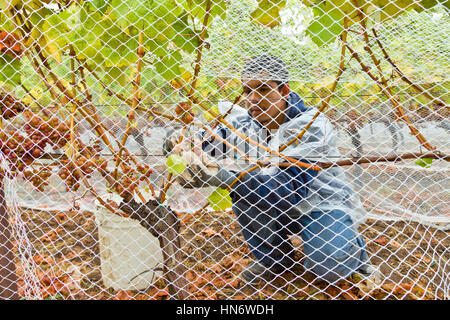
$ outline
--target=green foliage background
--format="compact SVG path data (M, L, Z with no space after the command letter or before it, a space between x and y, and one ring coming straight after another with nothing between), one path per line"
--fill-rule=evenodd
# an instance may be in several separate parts
M94 0L77 3L67 2L56 11L39 1L17 2L1 1L0 30L18 31L7 14L8 5L24 6L29 14L28 24L33 26L26 45L38 44L54 70L61 78L70 83L69 44L73 47L78 57L92 67L112 90L131 97L132 79L136 66L139 31L144 33L144 45L147 50L141 83L147 94L148 101L170 106L183 99L182 95L169 84L172 78L192 76L207 0L134 0L125 2L113 0ZM211 17L206 35L208 46L204 51L198 83L199 92L211 106L221 99L231 100L240 92L239 73L243 62L255 54L269 53L279 56L288 64L291 73L291 86L312 104L319 103L334 79L339 59L339 45L335 38L343 30L339 25L341 16L335 12L336 5L356 21L355 8L343 1L257 0L213 0L211 4ZM448 92L449 13L447 3L425 0L417 5L407 0L398 1L358 1L364 9L370 3L383 9L372 14L375 18L370 21L378 26L380 36L389 53L404 73L413 80L436 92ZM375 85L359 69L354 60L343 76L332 103L338 106L374 104L384 101ZM53 102L25 56L18 62L0 61L4 85L10 85L21 81L45 105ZM108 94L94 77L86 77L87 84L94 93L95 103L101 105L119 105L120 101ZM350 41L358 51L364 51L358 34L350 34ZM410 103L425 104L426 100L416 94ZM399 84L398 93L414 91L408 86ZM223 79L226 84L225 89L218 86L217 79ZM18 86L17 95L24 98L25 92ZM412 5L416 7L403 13L401 9ZM328 28L327 35L317 24ZM386 72L390 72L391 66L384 65Z

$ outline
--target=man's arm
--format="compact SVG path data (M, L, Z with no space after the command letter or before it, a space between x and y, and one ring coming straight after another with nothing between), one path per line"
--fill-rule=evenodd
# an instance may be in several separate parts
M233 202L244 201L250 205L254 205L264 210L274 207L283 211L287 211L297 204L308 195L309 182L317 175L317 171L295 167L283 167L273 174L263 174L251 172L246 175L232 187L231 195Z
M205 139L208 134L208 131L200 131L200 136L201 140L204 140L202 144L202 150L208 153L210 156L219 158L225 155L229 149L227 145L214 136L209 137ZM217 136L225 140L230 136L230 130L225 127L218 127L214 132Z
M295 167L280 167L275 174L264 174L253 172L247 174L232 186L231 197L233 202L244 201L248 204L257 206L264 211L274 206L279 209L285 211L289 210L307 196L310 182L317 174L317 171ZM217 158L226 153L228 147L215 137L211 137L203 142L202 149L210 155ZM226 170L222 168L219 171L219 180L224 182L221 187L234 181L239 174L238 172ZM223 139L226 139L229 134L228 128L217 127L215 133ZM201 133L203 139L205 133ZM302 160L304 163L309 161ZM212 185L218 185L216 182Z

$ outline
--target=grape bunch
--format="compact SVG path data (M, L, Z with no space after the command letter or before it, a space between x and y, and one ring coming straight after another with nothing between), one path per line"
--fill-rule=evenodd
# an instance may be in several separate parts
M107 165L107 160L99 155L101 150L98 147L98 141L91 146L85 144L78 139L74 140L74 146L78 152L72 156L70 156L59 163L60 168L58 175L65 182L67 191L71 190L76 192L80 186L80 181L83 177L90 178L95 171L100 172L100 174L105 175L110 173L106 171Z
M66 187L66 191L77 191L80 186L80 180L84 175L89 176L93 171L89 162L84 157L80 156L73 160L71 159L62 160L61 164L61 168L58 174L61 179L65 181Z
M25 110L25 106L24 103L17 99L13 96L9 94L5 93L0 93L0 109L2 118L6 120L10 119L16 116Z
M28 119L24 127L25 131L30 138L34 141L44 147L48 144L55 150L64 147L70 140L70 130L69 125L59 120L56 116L48 117L44 115L42 116L38 114L34 113L30 111L25 111L24 114Z
M48 179L51 174L51 170L40 167L39 170L30 166L45 153L45 149L48 145L56 149L65 146L70 138L70 133L69 126L55 117L46 117L34 112L28 110L25 105L10 95L0 93L2 98L1 102L2 114L4 119L8 119L22 112L26 120L22 129L6 130L0 127L0 151L3 156L9 163L11 174L15 176L22 173L25 180L30 181L37 190L42 191L45 186L48 185Z
M31 170L26 170L23 172L25 180L26 180L32 183L33 185L38 191L42 192L44 191L44 187L48 185L49 184L48 179L52 174L52 170L48 167L42 167L38 169L34 168Z
M149 177L152 172L148 165L144 164L137 164L136 168L125 165L119 178L117 182L116 189L119 195L124 198L131 198L138 187L140 181L144 181L145 179Z
M0 151L9 162L11 166L11 170L14 172L22 172L27 166L31 165L34 160L40 156L43 151L42 144L40 141L30 139L29 137L23 134L18 131L11 131L7 132L0 128Z
M44 187L48 185L48 179L52 174L52 170L41 165L37 168L33 166L36 160L41 159L48 147L55 149L63 149L67 157L56 162L57 166L55 170L60 178L64 181L67 191L76 191L80 188L83 178L89 179L97 171L110 182L111 187L121 195L128 197L134 193L140 182L148 178L152 171L146 164L132 164L129 155L122 155L122 170L118 172L117 179L110 179L114 176L107 170L107 160L101 156L100 141L87 145L80 140L75 132L72 138L69 125L61 120L54 114L33 112L9 97L3 101L2 107L8 103L9 109L13 105L17 105L14 110L22 110L25 121L21 130L12 130L8 131L0 128L0 151L8 161L13 175L23 174L24 179L30 182L38 191L44 191ZM113 158L116 163L117 158Z

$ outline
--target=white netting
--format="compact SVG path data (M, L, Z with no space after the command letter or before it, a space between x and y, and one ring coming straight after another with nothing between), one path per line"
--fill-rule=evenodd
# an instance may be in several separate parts
M10 229L18 286L16 298L42 299L449 299L449 113L448 106L449 42L449 10L446 2L401 0L383 1L214 0L116 1L23 1L1 3L0 23L1 149L3 156L3 186L10 224L0 224L0 235ZM289 87L272 80L285 77L279 64L271 69L272 60L264 60L262 69L245 69L254 56L269 55L283 60L289 72ZM281 266L250 268L255 262L282 261ZM0 266L0 276L12 268ZM0 297L10 289L0 287Z
M37 266L32 258L33 257L32 250L33 252L32 244L27 236L28 230L21 217L20 212L19 198L16 192L19 185L16 178L13 178L7 162L1 154L0 156L0 163L5 176L3 180L3 184L6 204L9 210L11 227L12 231L13 239L16 248L15 252L17 255L20 262L17 267L17 272L22 280L19 282L21 295L27 299L42 299L42 294L39 285L39 281L36 274Z

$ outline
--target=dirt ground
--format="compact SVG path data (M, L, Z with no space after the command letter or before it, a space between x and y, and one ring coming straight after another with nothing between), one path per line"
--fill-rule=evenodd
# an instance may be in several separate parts
M441 231L410 221L397 222L369 220L358 228L366 242L372 264L377 265L382 273L381 286L374 287L356 275L334 286L318 280L300 265L269 283L261 283L256 286L245 286L239 279L239 274L252 259L240 233L239 227L231 214L226 212L214 212L192 216L179 216L183 220L182 229L184 263L188 270L185 276L189 283L190 299L364 299L448 299L448 276L450 269L449 233ZM114 290L103 286L100 265L98 231L93 214L86 211L44 211L27 209L21 212L21 217L25 225L29 241L32 245L30 261L36 265L38 283L36 285L43 299L170 299L167 283L161 278L154 285L142 291ZM26 296L25 266L18 258L17 266L21 296ZM301 263L304 258L300 238L293 237L292 242L297 249L296 259Z

